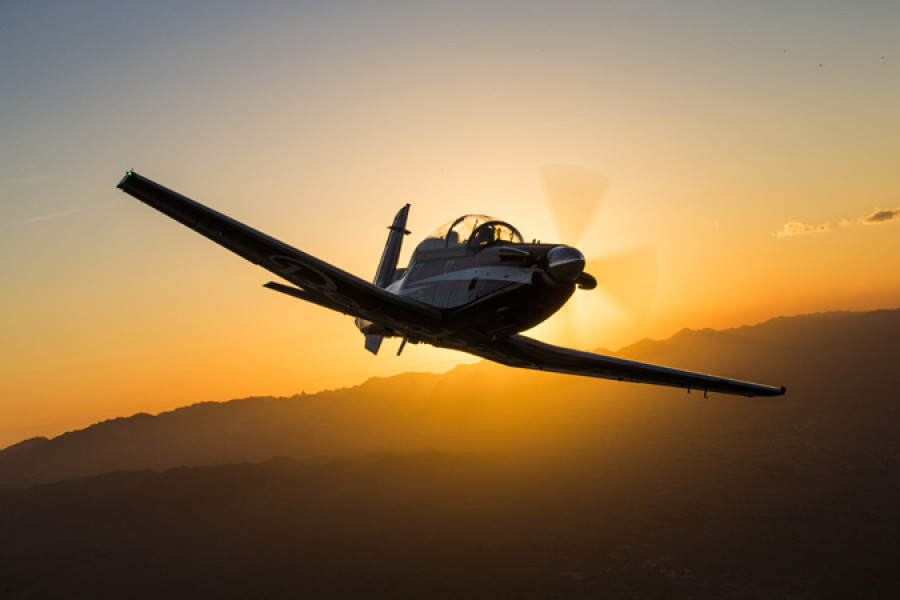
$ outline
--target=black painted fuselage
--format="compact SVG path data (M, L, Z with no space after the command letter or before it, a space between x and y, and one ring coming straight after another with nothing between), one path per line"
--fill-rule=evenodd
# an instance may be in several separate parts
M542 244L528 244L498 241L484 246L468 245L451 248L417 249L409 266L387 289L393 292L444 310L447 322L454 330L468 330L492 338L505 337L531 328L542 322L560 309L575 291L575 284L554 281L546 272L547 254L556 245Z

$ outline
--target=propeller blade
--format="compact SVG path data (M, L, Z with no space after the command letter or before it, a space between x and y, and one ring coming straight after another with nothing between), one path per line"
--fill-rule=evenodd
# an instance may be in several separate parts
M606 178L589 169L572 165L551 165L540 168L546 192L553 210L558 232L562 237L561 242L572 245L578 245L592 217L602 202L608 183Z
M619 308L635 322L643 321L647 317L656 292L658 263L656 250L653 246L628 251L589 257L586 262L579 286L582 290L592 290L595 284L608 293L599 295L577 291L561 311L561 318L554 321L556 334L563 338L559 343L594 348L601 342L604 320L609 324L614 322L609 320ZM546 192L553 210L560 242L582 247L582 239L596 211L601 207L609 181L598 173L589 169L572 165L553 165L541 168L541 174Z
M636 321L643 321L647 316L656 292L658 263L656 248L649 246L632 250L587 259L585 270L597 279L599 287L605 291Z

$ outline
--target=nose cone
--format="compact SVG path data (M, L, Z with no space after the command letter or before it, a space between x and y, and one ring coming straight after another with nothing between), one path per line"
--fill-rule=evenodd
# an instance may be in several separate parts
M583 272L585 265L584 255L577 249L569 246L557 246L549 250L547 254L547 272L554 281L565 284L574 284L578 278Z

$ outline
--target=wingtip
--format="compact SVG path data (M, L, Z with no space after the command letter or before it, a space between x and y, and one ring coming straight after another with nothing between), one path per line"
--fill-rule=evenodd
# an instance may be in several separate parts
M763 395L773 397L782 396L786 394L786 386L780 386L778 387L771 387L769 392Z
M129 169L122 178L116 187L119 189L123 189L124 184L132 177L136 174L133 169Z

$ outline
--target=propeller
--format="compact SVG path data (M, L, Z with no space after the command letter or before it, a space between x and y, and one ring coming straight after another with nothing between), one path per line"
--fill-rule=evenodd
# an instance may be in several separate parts
M629 250L586 259L586 268L591 270L599 280L598 285L614 299L618 305L636 321L643 321L647 317L655 295L657 277L658 259L656 248L650 245Z
M585 271L595 278L599 287L632 319L639 322L647 317L656 290L657 272L657 253L655 248L647 246L613 253L590 254L584 259ZM606 178L590 169L573 165L553 165L541 167L541 174L548 199L552 208L558 232L564 243L580 248L588 226L604 201L609 182ZM576 290L576 295L569 303L590 303L595 310L599 304L597 296L586 298L585 292ZM562 310L568 313L571 332L582 331L583 327L571 321L574 316L566 307ZM592 289L589 284L583 289Z
M566 243L577 244L583 236L587 226L602 203L608 184L608 179L589 169L572 165L552 165L540 168L547 196L552 206L558 232Z

